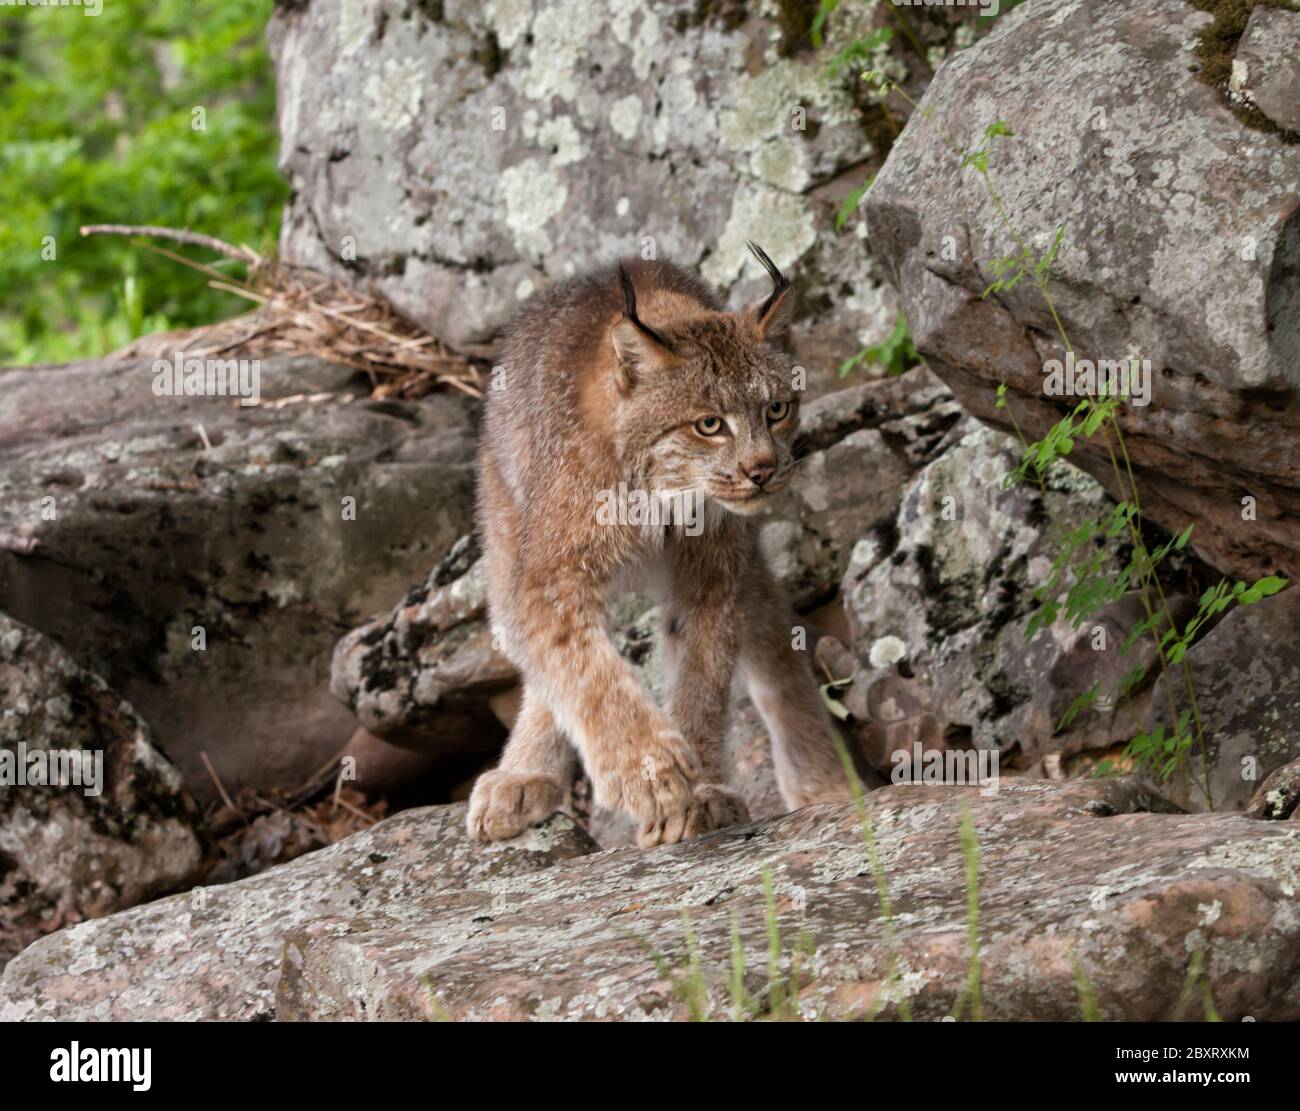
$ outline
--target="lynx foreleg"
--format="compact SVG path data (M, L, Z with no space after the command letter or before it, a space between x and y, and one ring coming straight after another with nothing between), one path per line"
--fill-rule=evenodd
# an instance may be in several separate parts
M562 806L573 779L575 753L536 690L525 683L521 709L497 768L479 777L471 795L467 824L470 836L478 840L501 840L515 837L530 826L548 817Z
M559 727L571 738L591 779L596 803L609 809L623 809L640 821L639 842L644 846L680 840L685 836L699 773L699 760L681 733L653 701L626 660L619 655L606 630L604 599L593 584L571 578L557 578L551 569L522 577L513 623L523 636L525 684L536 687Z

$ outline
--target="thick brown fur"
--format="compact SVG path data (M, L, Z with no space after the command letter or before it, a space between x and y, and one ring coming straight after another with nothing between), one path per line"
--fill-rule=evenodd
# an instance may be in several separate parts
M479 522L488 562L490 612L495 635L523 677L523 705L498 769L480 776L472 794L468 823L471 836L492 841L515 836L562 805L579 757L601 806L620 808L638 820L641 846L673 842L748 819L744 804L727 789L724 746L733 674L739 668L772 739L778 786L788 807L848 796L828 717L805 654L792 648L795 620L759 550L753 515L789 482L798 417L793 362L775 343L787 325L792 299L786 278L755 248L774 280L772 295L740 312L726 312L714 293L694 276L667 262L630 261L600 273L556 285L532 299L511 328L486 404L480 456ZM658 585L662 595L667 643L667 706L660 710L609 638L608 606L633 577ZM602 499L622 490L665 501L689 492L700 512L694 523L680 511L666 523L623 522L597 512Z

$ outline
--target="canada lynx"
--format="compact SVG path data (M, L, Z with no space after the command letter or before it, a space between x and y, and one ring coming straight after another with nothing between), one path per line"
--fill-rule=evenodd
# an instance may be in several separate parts
M791 285L761 249L750 246L775 281L770 296L738 313L727 312L704 283L671 263L639 261L554 286L534 298L515 321L506 343L498 389L488 391L480 457L478 514L488 563L489 603L494 632L524 680L521 710L498 768L481 776L473 789L467 827L474 838L493 840L513 837L562 806L579 756L601 806L625 810L638 820L641 846L672 842L749 819L744 803L727 789L724 746L733 673L738 666L772 739L776 778L784 802L792 808L848 794L830 723L805 654L792 648L794 618L761 555L752 516L789 482L799 407L792 360L772 344L789 324ZM666 640L667 711L659 709L607 635L608 606L632 572L661 592ZM603 513L613 498L639 495L649 503L649 514Z

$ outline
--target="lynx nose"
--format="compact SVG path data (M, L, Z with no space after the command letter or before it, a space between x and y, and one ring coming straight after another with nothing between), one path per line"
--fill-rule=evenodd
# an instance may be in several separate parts
M748 477L756 486L761 487L765 485L773 475L775 471L775 467L767 464L760 464L749 467L746 472Z

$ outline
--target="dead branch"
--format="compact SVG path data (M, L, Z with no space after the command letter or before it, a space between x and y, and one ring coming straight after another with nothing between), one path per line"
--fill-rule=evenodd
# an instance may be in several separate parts
M83 236L101 234L163 238L195 246L203 247L259 267L264 261L255 251L245 246L236 247L212 236L184 229L174 229L157 226L148 226L103 224L82 226L79 233Z

